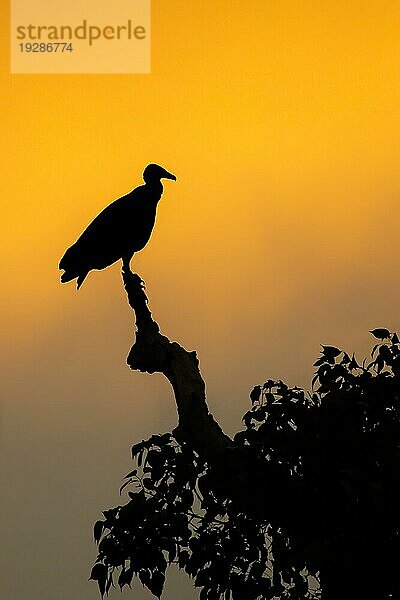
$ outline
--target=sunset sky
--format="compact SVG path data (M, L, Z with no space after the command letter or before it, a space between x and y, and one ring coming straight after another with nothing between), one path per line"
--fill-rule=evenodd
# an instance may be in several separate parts
M119 265L90 274L78 294L73 284L59 284L58 260L92 218L107 204L139 184L145 164L156 161L178 176L177 182L166 182L151 243L131 264L146 282L153 313L165 334L198 352L207 387L209 407L230 435L240 428L252 386L273 377L308 388L320 342L341 346L363 358L372 344L368 329L381 326L400 330L399 226L400 210L400 5L395 1L196 0L152 0L152 73L147 75L9 75L9 8L2 2L0 119L2 135L1 303L2 361L1 446L5 548L1 597L10 600L96 600L98 591L86 580L97 551L92 541L92 525L102 510L122 502L117 493L122 478L131 468L129 446L155 432L168 431L176 425L175 405L168 384L160 377L131 373L124 363L133 340L133 318L122 289ZM194 598L185 579L172 575L164 600ZM137 600L150 597L138 588Z

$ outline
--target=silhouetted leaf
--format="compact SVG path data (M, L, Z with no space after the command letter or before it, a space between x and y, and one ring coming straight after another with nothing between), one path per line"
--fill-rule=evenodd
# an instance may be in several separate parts
M153 572L153 573L149 583L147 586L149 589L155 596L159 598L161 597L165 581L165 574L157 570Z
M166 539L167 540L163 540L162 547L162 549L166 550L168 553L168 559L171 564L175 559L177 555L177 544L175 541Z
M250 398L253 404L258 401L259 401L261 394L261 386L255 386L251 392L250 394Z
M126 479L131 478L137 475L138 470L136 469L133 470L124 477Z
M91 574L89 579L97 581L99 589L101 596L104 596L106 589L107 571L107 567L103 564L99 563L94 565L92 569Z
M139 578L142 585L147 587L151 577L151 573L149 569L141 569L139 572Z
M390 334L389 330L388 330L384 328L377 328L375 329L370 331L371 334L378 339L385 340L383 339L389 338Z
M105 523L102 521L97 521L94 526L94 538L96 543L98 543L101 537L104 527Z
M266 389L270 389L275 386L276 382L274 380L270 379L263 384L263 388Z
M380 347L380 344L379 343L375 345L374 346L371 352L371 356L375 356L374 355L379 347Z
M348 364L352 361L351 360L349 356L345 351L343 354L343 356L341 362L343 364Z
M319 366L325 363L325 359L326 360L324 355L323 355L317 359L313 364L313 366Z
M382 357L383 361L388 365L392 362L392 356L389 347L386 345L381 345L379 351L379 356Z
M106 519L107 523L107 527L109 522L110 524L114 522L118 511L118 508L113 508L115 509L111 509L104 511L103 510L103 514Z
M352 358L348 366L349 369L354 370L360 368L360 366L357 362L355 358L355 355L353 354Z
M323 351L323 355L328 361L332 361L335 358L340 355L342 351L335 347L322 345Z
M141 467L142 465L144 450L144 448L138 452L137 458L138 466Z
M189 552L186 550L182 550L184 551L179 552L178 557L178 563L180 568L184 568L185 567L190 556Z
M138 453L143 451L145 444L143 441L141 442L136 444L132 446L131 451L132 458L136 458L135 457Z
M152 594L159 598L161 596L165 580L165 574L157 570L152 572L147 569L142 569L139 573L139 578L142 584L148 588Z
M384 359L380 356L379 355L375 362L376 368L377 368L377 372L380 373L384 367L385 366Z
M124 482L122 486L120 487L119 492L120 496L122 493L123 489L132 483L132 480L127 480L129 481Z
M108 597L109 591L110 589L113 584L113 580L112 573L110 573L108 577L106 585L105 592L107 595Z
M122 588L126 585L131 586L132 578L133 580L133 575L134 573L132 568L128 568L130 569L123 569L120 573L119 577L118 578L118 584L122 591Z
M208 588L204 588L200 591L199 600L207 600L208 596Z
M150 490L154 489L154 483L151 479L147 478L146 478L142 480L142 484L144 488Z

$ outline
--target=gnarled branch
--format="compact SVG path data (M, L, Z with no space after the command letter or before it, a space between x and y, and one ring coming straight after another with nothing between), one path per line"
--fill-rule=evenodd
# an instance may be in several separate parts
M200 372L199 363L196 352L189 352L176 342L172 342L165 336L160 333L159 326L153 319L148 304L148 300L144 290L144 283L138 275L123 269L123 280L129 303L136 316L136 340L129 353L127 362L131 369L149 373L162 373L170 382L174 392L178 415L178 425L174 432L175 436L182 441L187 441L195 448L202 452L207 459L215 458L223 451L232 447L232 440L226 435L210 413L206 401L205 384Z

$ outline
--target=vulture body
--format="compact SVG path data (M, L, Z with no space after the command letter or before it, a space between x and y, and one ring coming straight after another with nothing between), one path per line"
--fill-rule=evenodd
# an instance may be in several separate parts
M59 264L59 268L65 272L60 276L63 283L76 279L78 290L90 270L94 269L98 270L103 269L122 258L124 267L129 269L130 261L134 253L142 250L150 238L155 223L157 206L163 191L162 178L176 180L176 177L158 165L150 163L144 171L143 176L145 184L136 188L126 195L116 200L109 205L93 220L74 244L66 251Z

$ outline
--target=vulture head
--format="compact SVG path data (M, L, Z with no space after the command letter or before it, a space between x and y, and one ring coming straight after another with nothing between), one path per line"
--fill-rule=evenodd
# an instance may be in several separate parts
M143 179L146 184L159 183L162 178L170 179L175 181L177 177L166 170L162 167L156 164L149 164L145 169L143 173Z

